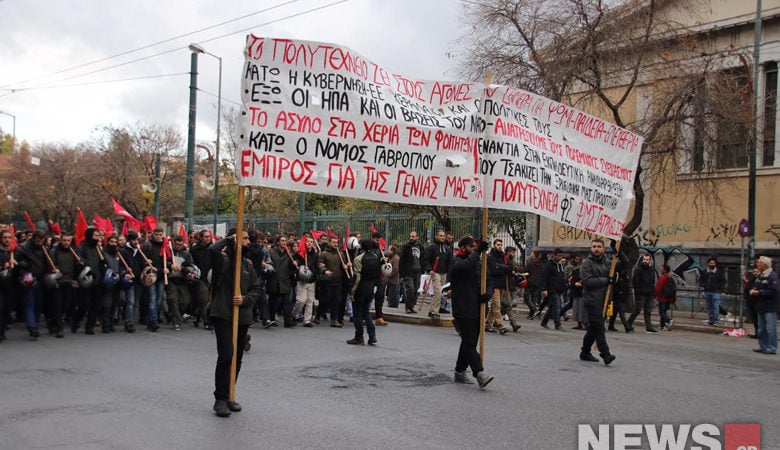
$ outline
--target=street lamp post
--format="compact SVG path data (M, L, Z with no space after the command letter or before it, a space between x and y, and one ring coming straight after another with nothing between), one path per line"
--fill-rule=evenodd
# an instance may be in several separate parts
M217 121L216 128L215 154L214 171L214 187L213 210L213 228L212 232L216 235L217 231L217 219L219 207L219 175L220 161L219 157L220 153L221 123L221 105L222 83L222 58L207 51L199 45L194 43L189 46L190 50L196 53L203 53L211 56L217 59L219 64L218 87Z
M185 220L187 232L192 229L192 221L194 209L194 161L196 130L196 109L197 97L198 55L199 51L190 44L189 48L192 52L191 57L189 96L188 135L186 166L185 191Z
M13 119L12 132L12 138L13 140L11 149L12 153L15 148L16 136L16 116L12 114L0 110L0 114L6 115L11 117Z

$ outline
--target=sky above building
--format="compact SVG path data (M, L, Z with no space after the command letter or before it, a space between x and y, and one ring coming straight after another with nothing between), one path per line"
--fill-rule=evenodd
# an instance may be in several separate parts
M223 58L222 87L223 108L240 108L240 84L246 34L327 42L347 46L392 72L419 79L459 80L455 69L458 41L465 33L461 20L462 2L458 0L283 0L252 2L233 0L210 1L192 0L136 0L131 2L83 0L48 0L33 3L20 0L0 0L0 15L3 25L0 34L0 112L0 128L10 134L16 116L16 137L34 144L47 142L75 144L88 140L95 130L103 126L131 126L138 122L173 125L186 137L189 92L190 44L195 42L210 53ZM219 64L216 57L199 55L197 140L215 140Z

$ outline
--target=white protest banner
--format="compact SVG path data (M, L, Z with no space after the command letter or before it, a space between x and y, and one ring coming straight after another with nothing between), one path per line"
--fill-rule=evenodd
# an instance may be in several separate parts
M619 237L629 206L642 137L578 110L528 92L504 86L475 83L417 80L391 73L348 48L326 43L247 36L242 89L244 108L240 134L242 146L235 157L240 184L412 204L471 207L488 207L533 212L604 236Z

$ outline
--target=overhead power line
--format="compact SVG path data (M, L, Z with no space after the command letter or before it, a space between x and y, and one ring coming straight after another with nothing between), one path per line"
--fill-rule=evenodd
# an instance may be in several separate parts
M19 86L37 80L46 78L78 69L110 60L169 42L215 28L275 9L301 0L290 0L281 4L251 13L247 14L216 24L187 33L179 35L133 49L125 51L106 57L74 66L30 79L17 83ZM10 86L7 84L0 87L1 89ZM23 90L20 88L17 90Z
M321 6L285 16L281 18L273 20L232 32L221 35L209 39L198 41L202 43L210 42L261 27L298 17L335 6L339 4L348 2L350 0L338 0ZM187 49L187 46L182 46L154 54L106 67L60 79L51 83L66 81L90 75L112 69L171 53L183 49ZM17 91L26 90L44 89L52 87L51 85L43 85L26 88L12 89L8 89L10 92L0 95L0 99ZM199 31L182 35L187 36L199 32ZM122 52L122 55L134 52L133 51ZM112 59L112 57L105 58L101 61ZM142 48L146 48L158 44L153 44ZM166 42L177 38L172 38L164 42Z

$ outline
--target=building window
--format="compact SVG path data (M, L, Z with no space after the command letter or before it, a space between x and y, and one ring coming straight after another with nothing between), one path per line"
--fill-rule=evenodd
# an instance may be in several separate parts
M762 162L762 166L774 166L775 160L776 111L777 105L777 96L778 68L776 62L770 62L765 65L765 75L764 80L765 84L764 99L763 147Z
M744 169L748 167L750 153L753 149L752 132L752 92L750 80L743 68L739 67L709 74L706 81L697 86L693 94L688 98L685 111L686 118L681 128L681 143L687 151L683 160L682 171L697 172L706 172L733 169Z

